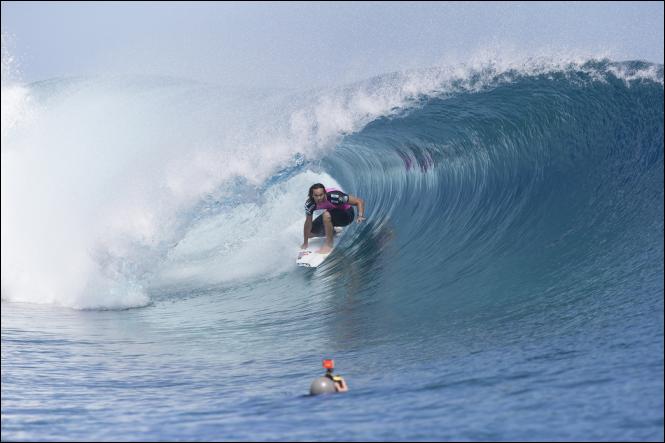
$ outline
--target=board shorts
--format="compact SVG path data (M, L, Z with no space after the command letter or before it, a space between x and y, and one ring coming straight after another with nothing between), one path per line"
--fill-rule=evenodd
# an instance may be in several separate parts
M349 207L347 210L339 209L328 209L327 212L329 212L331 216L333 226L348 226L354 219L355 213L353 207ZM325 236L325 227L323 223L323 214L321 214L312 223L311 233L315 236Z

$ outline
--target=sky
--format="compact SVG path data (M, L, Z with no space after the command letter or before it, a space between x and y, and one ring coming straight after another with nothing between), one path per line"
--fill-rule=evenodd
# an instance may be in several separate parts
M67 76L115 74L161 75L181 77L228 85L285 88L313 87L348 83L388 72L466 62L469 58L496 57L536 57L560 54L575 56L609 57L614 60L643 60L663 64L663 2L268 2L20 2L2 1L3 67L9 57L20 81L29 82Z

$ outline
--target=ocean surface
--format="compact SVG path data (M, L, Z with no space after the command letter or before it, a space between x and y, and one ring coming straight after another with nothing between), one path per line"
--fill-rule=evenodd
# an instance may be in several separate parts
M2 84L2 441L220 440L415 441L423 440L560 441L569 440L664 441L663 292L663 66L639 61L565 61L501 66L494 64L397 72L330 89L232 91L213 85L167 77L59 78L28 84ZM297 268L294 263L302 236L307 189L317 181L365 199L367 222L347 227L338 247L320 269ZM310 382L322 374L321 359L332 358L351 389L345 394L308 396Z

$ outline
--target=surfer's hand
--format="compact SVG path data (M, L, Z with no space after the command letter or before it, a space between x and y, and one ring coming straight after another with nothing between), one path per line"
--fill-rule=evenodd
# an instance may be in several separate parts
M366 220L367 219L363 216L358 216L356 221L358 225L359 224L361 223L361 222Z

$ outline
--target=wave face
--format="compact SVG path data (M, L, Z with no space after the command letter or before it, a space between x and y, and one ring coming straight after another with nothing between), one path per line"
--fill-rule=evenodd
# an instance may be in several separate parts
M400 439L521 440L622 439L663 441L663 66L639 62L588 61L581 63L534 64L394 73L333 90L299 93L229 92L203 85L164 79L62 79L3 90L2 213L2 300L42 303L41 307L3 302L3 438L48 438L50 430L29 424L34 417L21 399L30 398L48 411L66 402L74 412L55 415L60 435L110 437L102 431L113 424L113 438L244 439ZM317 181L364 198L368 222L348 228L334 254L317 270L294 268L295 251L302 240L303 208L307 187ZM322 356L334 356L353 391L331 404L303 397ZM57 376L36 400L29 389L44 380L30 367L44 355L79 355L47 361L58 371L75 375L69 389L61 390ZM75 414L82 410L101 411L82 424ZM97 401L100 388L111 396Z
M663 242L663 91L660 82L642 81L628 83L606 67L602 80L581 71L571 70L531 75L510 75L511 79L473 93L455 93L425 98L405 115L377 119L358 133L348 137L326 161L324 167L346 187L360 193L369 203L370 222L347 240L345 262L352 262L361 272L378 275L373 292L388 294L399 304L404 326L429 328L451 315L461 315L462 311L533 315L532 309L554 306L619 304L643 296L662 306Z

